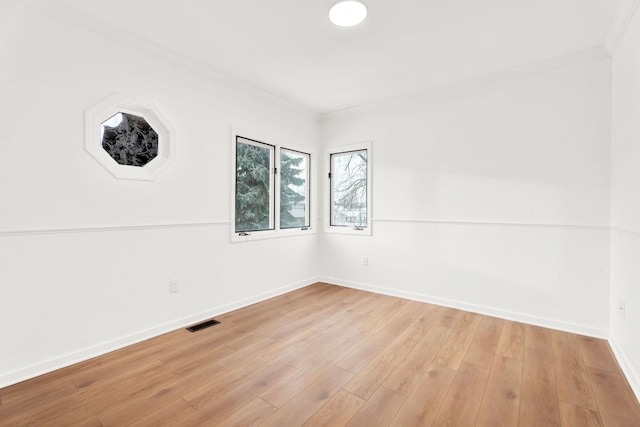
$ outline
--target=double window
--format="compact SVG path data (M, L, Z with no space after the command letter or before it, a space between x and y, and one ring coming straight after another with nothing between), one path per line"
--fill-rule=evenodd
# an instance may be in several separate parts
M310 178L311 154L291 148L287 148L239 135L234 135L234 158L235 166L233 212L234 223L232 240L246 240L250 235L254 238L275 237L280 231L292 233L308 231L311 226L310 203Z

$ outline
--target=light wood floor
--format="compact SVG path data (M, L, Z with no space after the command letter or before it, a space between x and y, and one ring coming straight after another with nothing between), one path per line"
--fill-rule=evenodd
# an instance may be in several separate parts
M218 317L222 324L194 333L181 330L0 390L0 426L44 425L51 426L322 426L538 426L640 426L640 406L616 363L606 341L556 331L442 307L323 284L318 284Z

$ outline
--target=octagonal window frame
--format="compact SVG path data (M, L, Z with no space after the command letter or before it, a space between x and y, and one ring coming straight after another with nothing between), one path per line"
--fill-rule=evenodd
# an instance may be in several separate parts
M115 177L119 179L142 180L153 181L175 158L175 132L158 107L154 103L120 93L116 93L85 110L85 149L93 157L108 171ZM156 157L143 166L124 165L120 164L103 148L102 139L102 124L118 113L122 113L142 117L153 129L158 135L158 152Z

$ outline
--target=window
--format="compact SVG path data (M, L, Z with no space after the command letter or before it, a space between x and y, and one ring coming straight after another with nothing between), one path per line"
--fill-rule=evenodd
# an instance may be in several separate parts
M283 229L310 226L309 197L309 170L310 156L309 154L282 148L280 152L280 228Z
M116 93L85 110L85 148L102 166L116 178L120 179L143 180L153 181L174 160L175 154L174 131L157 107L151 102Z
M270 145L240 137L236 138L235 217L235 233L254 231L269 230L274 228L274 200L273 196L274 180L274 159L275 147Z
M338 151L329 151L329 213L330 217L329 222L330 231L345 232L356 232L370 234L371 214L370 185L371 170L370 165L370 144L363 144L358 146L346 147Z
M308 232L311 228L310 199L310 182L311 154L288 147L287 148L239 135L234 135L234 181L232 242Z

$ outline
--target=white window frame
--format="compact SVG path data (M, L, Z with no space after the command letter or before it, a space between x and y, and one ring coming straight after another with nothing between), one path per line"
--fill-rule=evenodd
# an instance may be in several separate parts
M268 228L260 230L256 230L236 231L235 226L235 213L233 219L233 232L239 234L240 236L247 235L256 232L269 232L275 230L275 213L276 209L275 200L275 195L276 177L275 170L277 162L276 156L277 150L276 146L267 143L243 136L237 135L234 147L235 158L237 159L237 152L238 138L242 139L241 143L247 145L269 150L269 213ZM237 169L237 165L234 163L234 211L235 209L235 205Z
M325 188L325 201L323 209L326 212L327 218L325 222L325 231L331 233L366 236L372 236L372 143L371 141L350 145L333 147L325 151L324 179L326 183ZM336 226L332 225L332 217L333 211L331 195L331 181L330 177L331 169L331 155L367 150L367 219L365 227L356 227Z
M302 148L293 148L290 146L279 146L277 149L277 162L279 169L278 168L277 181L278 189L276 198L277 200L276 209L278 213L278 226L281 231L293 230L311 227L311 221L312 217L311 212L311 177L312 167L311 169L312 156L308 149L306 151ZM281 166L282 152L283 150L300 155L307 156L307 181L305 199L305 219L307 219L308 223L301 227L289 227L281 228L281 212L280 208L281 196Z
M115 93L85 110L85 149L93 157L109 172L116 178L120 179L154 181L176 158L176 133L158 106L151 101L119 93ZM102 147L102 124L118 113L123 113L141 117L149 124L158 135L158 151L157 156L142 167L118 164Z
M306 235L316 233L314 223L317 219L312 209L314 205L313 199L315 192L313 174L316 157L313 150L305 146L283 143L274 138L256 133L236 129L232 129L231 148L231 219L230 223L231 237L231 242L244 242L274 238ZM272 182L272 199L270 204L272 212L273 229L245 232L236 232L235 227L236 168L236 142L238 137L275 147L274 165L279 169L274 175ZM287 228L280 228L280 177L281 149L309 155L308 171L307 198L306 202L308 211L309 225L305 227Z

